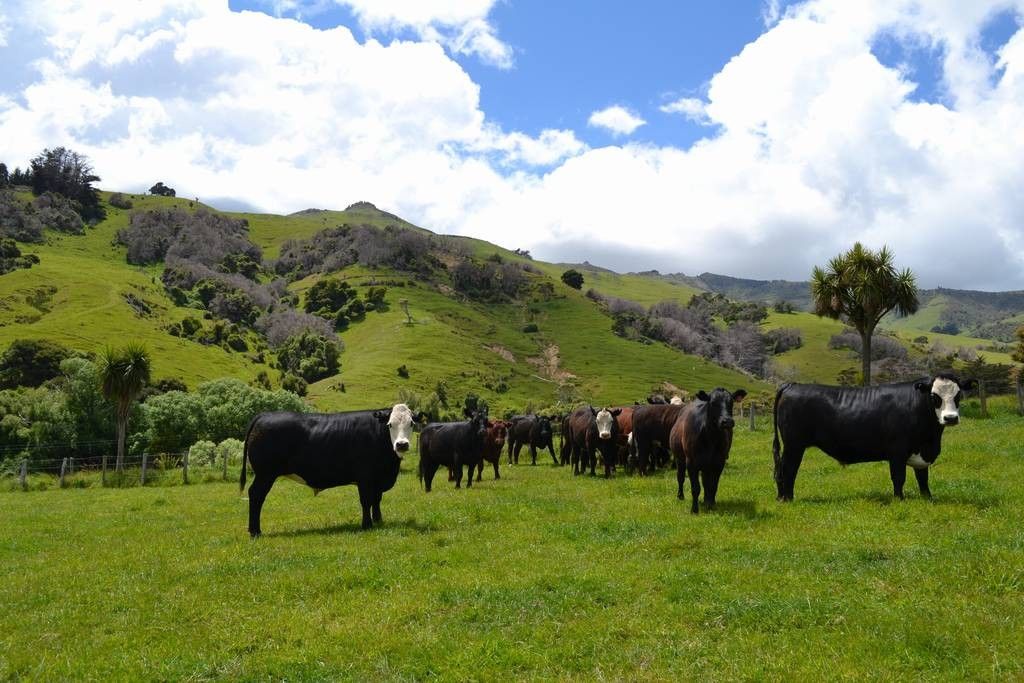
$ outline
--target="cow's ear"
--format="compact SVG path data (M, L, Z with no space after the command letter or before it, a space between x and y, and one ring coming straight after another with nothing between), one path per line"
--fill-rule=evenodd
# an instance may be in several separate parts
M429 415L421 411L414 416L413 421L417 423L424 423L429 421Z
M612 409L611 414L616 417L618 416L622 413L622 409L621 408L617 408L613 410Z
M709 395L703 390L701 390L697 392L696 397L700 400L705 402L709 401Z
M965 391L969 391L976 387L977 381L974 379L967 379L959 382L959 386L961 390Z
M390 418L390 411L380 410L373 412L373 417L383 424L388 422Z
M590 408L590 410L591 414L596 417L596 416L598 412L592 405Z
M732 394L734 402L742 402L745 397L747 396L747 392L743 389L739 389Z
M922 393L930 393L933 382L930 379L926 381L921 381L915 382L914 387L916 390Z

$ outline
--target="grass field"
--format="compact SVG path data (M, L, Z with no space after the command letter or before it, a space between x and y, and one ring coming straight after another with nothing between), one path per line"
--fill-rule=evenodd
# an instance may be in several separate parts
M395 489L384 496L384 527L360 533L357 495L351 486L312 496L307 488L283 480L273 488L264 511L264 537L255 543L245 536L246 504L234 483L118 489L77 489L0 493L0 679L75 680L243 680L578 679L582 680L807 679L1020 680L1024 675L1024 422L998 400L996 417L982 421L969 403L962 426L948 430L932 479L934 501L921 500L911 484L907 501L894 502L885 464L841 466L817 452L807 453L793 504L776 503L770 472L770 433L764 421L756 432L739 429L714 513L692 516L674 496L674 473L647 478L574 479L565 467L504 467L504 478L457 491L442 483L428 496L418 488L410 455Z

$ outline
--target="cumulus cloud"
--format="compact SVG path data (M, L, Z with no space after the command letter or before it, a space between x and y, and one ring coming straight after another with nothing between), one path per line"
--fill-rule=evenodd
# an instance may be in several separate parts
M680 114L688 119L698 123L708 123L709 119L706 113L706 105L700 98L688 98L684 97L665 104L658 108L664 113L673 114Z
M624 106L614 105L601 110L593 112L588 119L588 125L606 129L614 135L628 135L647 122Z
M350 8L364 30L372 33L393 32L403 29L412 29L423 39L441 43L457 54L474 55L486 63L505 69L512 68L514 61L512 48L498 38L496 28L488 21L488 16L497 0L334 0L339 4Z
M924 286L1024 288L1024 132L1024 30L993 50L982 49L981 33L998 11L1024 11L1022 0L918 2L914 0L815 0L792 6L709 79L705 100L664 105L672 113L702 117L715 131L688 147L624 144L587 148L571 130L551 128L536 135L500 129L480 107L479 87L451 56L452 46L427 36L429 27L463 27L486 17L490 2L467 3L461 14L430 13L433 3L409 3L401 20L426 27L418 40L360 41L345 26L321 31L297 20L229 10L225 4L160 0L107 8L87 2L5 2L9 43L34 46L16 65L17 80L0 75L0 161L20 166L44 147L65 144L91 157L107 188L139 192L161 179L188 196L233 198L262 210L285 213L308 207L339 207L364 198L438 232L469 234L555 260L584 260L619 268L799 278L856 240L894 248L899 263L915 270ZM880 36L936 49L941 97L923 102L909 71L879 63L871 47ZM366 2L361 20L385 28L400 4ZM644 122L626 109L617 131L627 135Z

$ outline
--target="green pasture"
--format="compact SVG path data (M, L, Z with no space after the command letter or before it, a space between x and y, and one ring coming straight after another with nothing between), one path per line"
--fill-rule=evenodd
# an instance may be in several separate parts
M0 679L63 680L509 680L752 680L1018 680L1024 677L1024 422L999 399L993 419L980 419L972 401L964 408L964 424L949 430L932 477L933 501L921 500L911 477L905 502L893 501L885 463L842 467L816 451L807 453L792 504L776 503L770 469L770 430L763 419L755 433L739 428L719 493L719 510L694 517L676 497L674 472L648 477L574 478L566 468L503 465L503 477L457 491L442 481L425 495L413 475L417 456L409 455L395 489L384 495L384 527L361 533L355 488L330 489L316 497L298 483L279 481L263 509L264 538L252 542L245 533L247 505L235 483L0 492Z

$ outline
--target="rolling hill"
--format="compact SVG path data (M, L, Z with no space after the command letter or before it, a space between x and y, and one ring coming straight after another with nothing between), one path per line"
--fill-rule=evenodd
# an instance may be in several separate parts
M757 394L769 394L772 384L658 343L640 343L612 334L610 316L584 293L590 289L648 306L668 299L685 305L696 292L726 289L732 298L767 297L777 290L795 294L797 283L738 286L754 281L703 275L696 279L652 273L619 274L590 264L575 265L585 276L583 291L572 290L559 280L567 264L545 263L476 238L445 236L446 242L477 258L526 264L534 295L505 303L487 303L463 297L438 280L382 268L351 265L331 274L358 288L389 282L386 309L372 312L339 334L344 346L339 374L309 385L309 399L323 410L349 409L394 402L402 389L425 395L440 388L457 404L469 392L481 396L500 411L587 401L597 404L633 402L653 391L743 386ZM130 212L172 206L195 211L199 205L186 199L133 195L131 211L108 206L107 218L81 236L47 231L45 244L24 244L21 251L39 256L37 266L0 276L0 349L19 338L48 338L89 353L132 338L146 343L154 354L154 378L181 378L190 388L216 377L236 377L249 382L265 371L276 384L279 374L257 353L231 351L168 334L168 326L189 316L202 316L203 310L176 305L161 282L162 265L136 266L127 264L124 247L116 243L117 232L128 225ZM364 202L340 211L312 209L285 216L247 213L228 214L247 221L249 239L261 248L265 260L276 258L286 240L309 238L325 228L345 224L382 228L393 225L433 234ZM833 382L838 372L858 365L850 351L828 349L828 339L843 326L805 312L769 315L765 328L799 328L804 346L774 357L777 374L784 378ZM932 300L918 313L920 324L908 319L892 326L908 346L921 334L952 346L987 347L989 340L924 332L920 327L935 319ZM300 297L323 275L314 274L292 282L288 288ZM985 352L990 361L1009 362L1006 354ZM399 301L407 300L412 322L408 323ZM399 377L398 366L407 368L408 378ZM540 284L547 295L536 296Z

